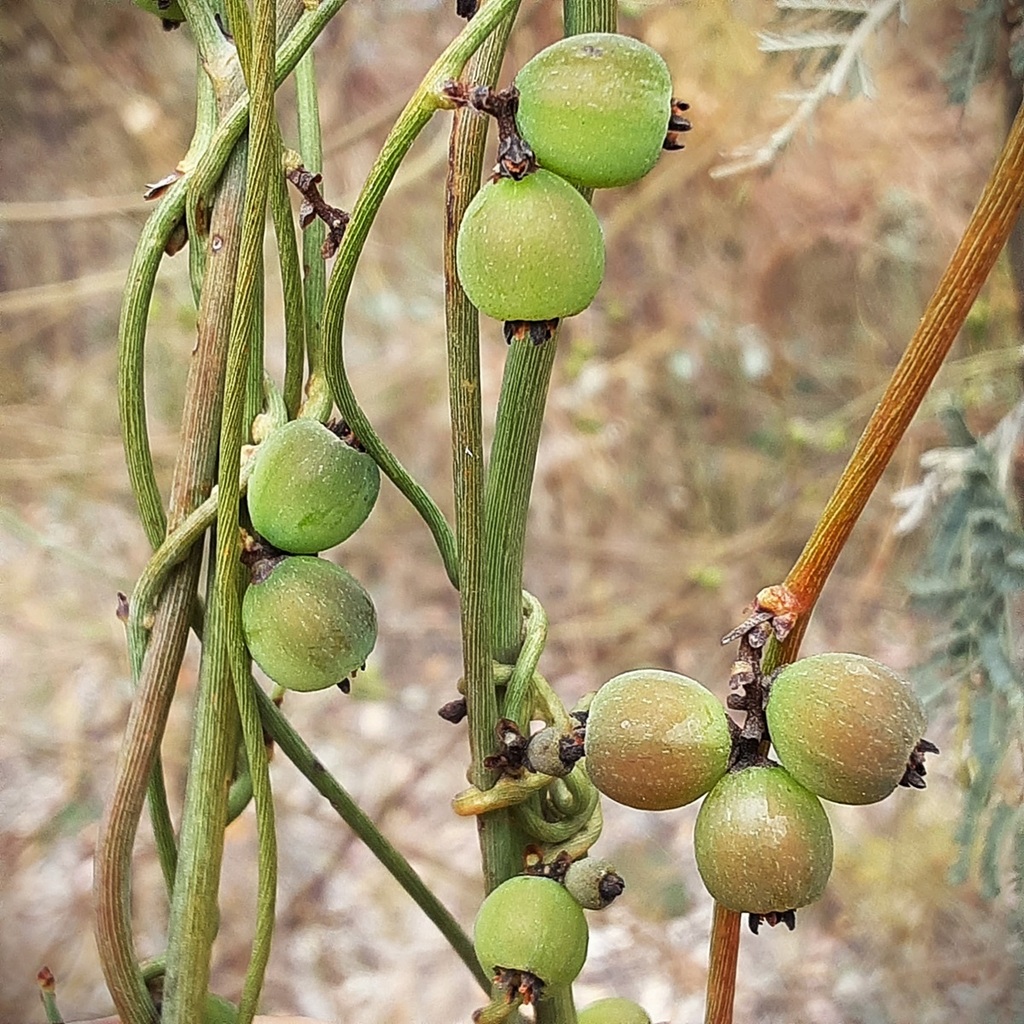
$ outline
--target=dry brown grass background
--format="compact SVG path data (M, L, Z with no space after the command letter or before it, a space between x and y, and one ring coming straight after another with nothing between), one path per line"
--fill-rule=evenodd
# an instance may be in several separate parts
M909 25L882 33L871 50L881 96L832 102L767 174L713 181L708 173L725 152L772 129L789 110L772 95L789 84L788 70L759 56L753 30L771 14L767 0L633 4L621 27L661 49L693 111L694 133L641 184L597 197L609 244L609 273L593 308L566 326L535 485L526 585L544 601L553 625L543 667L568 702L626 668L653 663L695 675L723 694L730 656L717 642L760 586L780 580L801 546L965 222L1004 132L1001 86L988 84L961 110L947 107L940 77L958 19L953 2L911 0ZM119 284L144 214L140 188L173 168L188 141L193 88L190 40L119 1L0 2L0 323L0 1023L42 1021L33 976L48 963L70 1019L110 1012L90 930L91 855L130 694L115 592L129 589L148 556L122 466L114 387ZM985 903L973 885L947 885L958 797L955 722L940 709L930 731L943 749L923 794L900 793L874 809L829 808L837 836L837 864L825 899L801 913L798 930L743 939L736 1021L787 1024L1009 1023L1023 1018L1021 968L1008 899ZM374 594L383 627L369 675L352 699L331 693L289 698L285 708L323 759L468 925L480 895L473 825L450 814L448 798L464 784L465 734L434 717L458 678L457 605L422 525L388 486L369 524L337 554ZM264 1005L345 1022L466 1022L480 994L417 909L281 759L273 767L282 842L278 929ZM439 263L445 117L439 116L417 145L372 234L354 286L347 325L356 391L387 441L450 508ZM942 439L933 414L943 395L958 395L974 428L986 429L1017 399L1015 319L1002 269L844 555L814 619L804 649L857 649L909 671L937 626L910 614L905 587L922 540L893 538L892 489L916 478L919 453ZM593 922L592 956L578 986L582 1002L613 992L642 1000L656 1020L695 1024L701 1017L710 903L695 874L690 837L694 809L650 816L609 805L601 848L624 866L628 894ZM319 43L329 199L349 207L396 109L459 24L447 2L353 0ZM169 478L193 320L184 255L166 263L158 286L148 350L151 429L162 479ZM254 875L251 814L230 827L213 985L237 997L248 946ZM137 858L136 915L141 952L160 950L165 899L145 825ZM189 654L164 751L172 799L181 796L197 658ZM555 3L525 3L504 79L557 33ZM498 325L485 323L486 400L493 409L504 351ZM280 114L292 140L290 90L284 88ZM272 315L268 349L281 332Z

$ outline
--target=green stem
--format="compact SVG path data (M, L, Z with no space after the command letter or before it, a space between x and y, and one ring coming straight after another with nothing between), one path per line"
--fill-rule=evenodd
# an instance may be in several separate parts
M547 616L540 602L526 591L521 594L522 615L525 622L525 637L510 678L506 692L503 708L503 716L517 723L522 731L527 729L531 716L531 694L538 664L547 640L548 624Z
M198 549L173 572L160 601L115 773L114 788L98 838L94 884L97 911L96 938L107 984L123 1024L152 1024L156 1013L137 967L132 936L131 897L131 854L146 788L155 764L196 599L200 564ZM171 488L168 528L172 533L209 492L214 478L226 338L231 309L238 244L236 223L240 207L244 154L238 153L228 165L211 221L211 236L218 240L216 251L212 248L198 317L197 342L190 365L182 418L181 443Z
M563 12L564 36L570 36L584 33L601 32L617 32L617 0L563 0Z
M556 336L540 345L534 345L528 340L513 342L507 358L496 418L495 433L488 470L486 509L489 584L492 596L494 659L510 664L516 663L523 638L522 594L523 590L523 564L529 503L548 388L556 351Z
M617 0L563 0L564 31L566 36L591 32L615 32L617 28ZM520 532L507 534L507 540L519 559L517 590L521 589L522 562L525 540L525 502L528 502L539 435L539 421L534 435L530 418L522 427L524 438L530 446L529 455L530 465L520 469L524 491L518 495L514 492L506 493L505 501L516 513L515 528ZM536 1024L576 1024L577 1020L571 986L566 986L566 990L557 1003L541 1000L536 1011ZM502 658L502 641L517 645L520 625L515 620L513 609L516 597L510 590L498 591L505 617L497 635L496 657ZM551 362L545 363L538 358L538 378L536 382L540 397L541 408L535 412L542 415L544 398L550 378ZM500 521L493 518L501 512L497 494L494 505L488 504L488 529L496 531ZM506 571L506 587L510 586L514 571L510 566ZM535 414L534 404L525 400L528 415ZM553 362L555 338L541 348L550 347ZM509 415L515 415L515 406L510 403L507 407ZM590 199L590 190L581 190L586 198ZM508 425L506 431L514 434L514 425ZM505 451L504 459L516 465ZM500 426L500 420L496 430L495 447ZM496 551L493 557L500 559L500 552ZM529 365L522 368L529 374ZM524 356L524 364L530 360Z
M146 329L156 277L168 240L182 217L187 181L179 179L166 193L146 222L135 249L125 283L119 324L118 387L119 414L129 482L137 503L142 526L152 548L158 547L166 533L166 516L156 479L148 428L145 394L144 362Z
M444 83L459 76L466 62L520 0L490 0L437 59L397 119L369 173L356 202L328 284L322 323L322 335L325 348L325 371L333 396L344 418L370 454L424 519L439 549L445 569L454 586L459 584L455 536L437 505L385 445L356 400L344 366L343 333L345 307L358 259L380 206L400 164L415 139L437 109L451 104L443 96Z
M294 223L286 181L280 165L271 190L271 211L277 243L283 291L285 340L285 367L283 381L283 394L289 417L293 417L297 414L301 401L306 341L307 320L304 305L303 282Z
M123 1024L156 1024L158 1017L137 964L132 933L131 868L132 852L148 784L151 782L185 646L189 617L194 604L200 551L196 547L171 576L157 612L138 685L134 695L116 765L113 790L100 825L94 867L95 924L97 947L107 986Z
M255 693L264 730L285 755L331 805L367 848L396 880L438 929L486 992L490 992L490 981L477 962L472 942L451 914L405 859L380 832L373 820L360 809L340 784L327 770L271 699L256 686Z
M247 11L242 0L229 0L228 9L248 78L252 110L238 268L229 333L219 451L217 539L201 665L196 730L184 807L179 866L169 925L163 1020L169 1024L183 1024L200 1019L209 983L210 957L218 919L217 903L229 780L233 766L239 717L251 769L259 830L259 894L254 945L239 1012L240 1024L249 1024L255 1011L269 953L276 886L276 849L267 763L241 640L239 540L239 461L248 394L252 393L251 349L259 318L263 276L262 253L268 195L279 148L273 110L273 43L275 27L275 0L257 0L254 37L248 50Z
M537 1003L535 1009L535 1016L537 1020L543 1019L554 1024L578 1024L578 1019L572 992L572 985L551 986L545 991L541 999Z
M491 635L484 538L485 470L483 448L479 338L479 315L458 282L455 258L455 242L464 211L479 188L483 169L487 125L484 119L458 109L451 128L445 208L444 265L449 397L452 428L452 451L463 664L468 714L471 764L469 778L481 790L494 784L494 772L484 766L483 759L494 751L498 709L491 654ZM508 812L496 811L479 819L479 837L486 892L519 869L520 857ZM469 62L463 79L475 84L495 85L511 26L519 7L515 4L505 20Z
M305 414L324 422L331 412L331 397L323 373L323 347L321 337L321 320L326 290L326 264L321 252L327 227L317 218L303 230L302 249L306 353L309 373ZM316 175L323 172L323 148L314 54L311 49L298 63L295 74L300 158L305 168Z

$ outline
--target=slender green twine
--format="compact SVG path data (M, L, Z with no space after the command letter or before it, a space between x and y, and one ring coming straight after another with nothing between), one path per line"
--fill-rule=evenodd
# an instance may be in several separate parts
M437 59L397 119L369 173L356 202L328 284L322 323L326 377L340 412L368 452L424 519L438 547L448 578L458 587L458 569L455 537L441 510L421 485L417 483L381 439L355 398L344 362L343 341L344 312L355 269L372 224L399 165L415 139L437 109L449 103L443 96L443 85L458 76L467 61L520 0L493 0L484 6Z
M267 734L284 754L330 804L370 851L416 903L438 929L484 990L490 992L490 981L478 964L471 940L458 923L397 849L385 838L371 818L362 810L316 756L272 700L260 688L254 687L263 726Z
M320 218L316 218L303 230L302 243L303 284L305 307L305 336L308 371L307 396L303 414L322 421L326 420L331 410L331 397L323 372L323 347L321 337L321 320L326 290L326 264L322 254L322 247L326 234L326 227ZM310 49L296 65L297 116L300 156L304 167L314 175L323 171L323 147L314 53Z

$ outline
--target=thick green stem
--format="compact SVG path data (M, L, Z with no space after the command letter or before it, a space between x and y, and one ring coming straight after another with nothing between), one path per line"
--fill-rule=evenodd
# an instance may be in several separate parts
M463 109L455 113L450 139L445 211L444 266L453 470L463 661L471 754L470 781L481 790L493 785L495 773L483 765L484 758L494 752L498 710L492 664L489 601L486 567L484 503L485 485L481 399L479 315L458 282L455 258L455 242L464 211L479 188L483 169L487 125L486 120ZM485 888L488 892L520 868L521 856L507 811L496 811L477 819ZM504 22L468 64L463 79L472 84L495 85L511 26L519 5L514 5Z
M527 340L513 342L507 359L499 402L489 468L486 501L488 576L492 597L493 654L496 660L510 664L516 662L523 639L523 564L529 504L547 393L556 351L556 336L538 346Z
M572 992L572 985L552 986L544 992L543 997L536 1003L535 1014L537 1020L543 1019L553 1024L577 1024L578 1019Z
M241 1024L249 1024L254 1014L269 952L276 884L276 851L266 758L241 637L239 586L239 462L247 397L252 391L251 351L263 293L263 242L268 195L279 149L273 107L274 0L257 0L254 34L249 52L245 29L247 11L242 0L230 0L229 10L248 78L252 110L239 260L229 336L220 439L217 539L201 665L196 728L184 809L178 872L169 925L163 1020L169 1024L188 1024L201 1018L209 981L210 955L219 917L217 901L229 785L235 759L239 713L254 786L260 845L256 937L239 1013Z

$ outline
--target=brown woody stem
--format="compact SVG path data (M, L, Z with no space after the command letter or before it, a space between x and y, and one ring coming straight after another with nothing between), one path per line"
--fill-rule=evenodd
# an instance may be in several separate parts
M1014 120L1005 144L960 241L929 302L918 327L895 370L808 542L781 587L769 587L758 595L758 605L779 614L796 612L800 619L785 644L785 654L796 654L808 616L855 524L929 388L1007 240L1024 201L1024 107Z
M1006 142L960 240L926 308L919 325L896 368L808 542L782 584L765 588L757 596L757 606L776 615L796 616L795 626L781 645L769 644L763 667L767 670L795 660L810 614L850 534L937 373L1009 237L1024 201L1024 106L1013 120ZM739 934L739 916L716 905L712 933L705 1024L731 1024Z
M714 907L709 953L709 969L704 1024L732 1024L739 942L740 924L743 916L716 903Z

